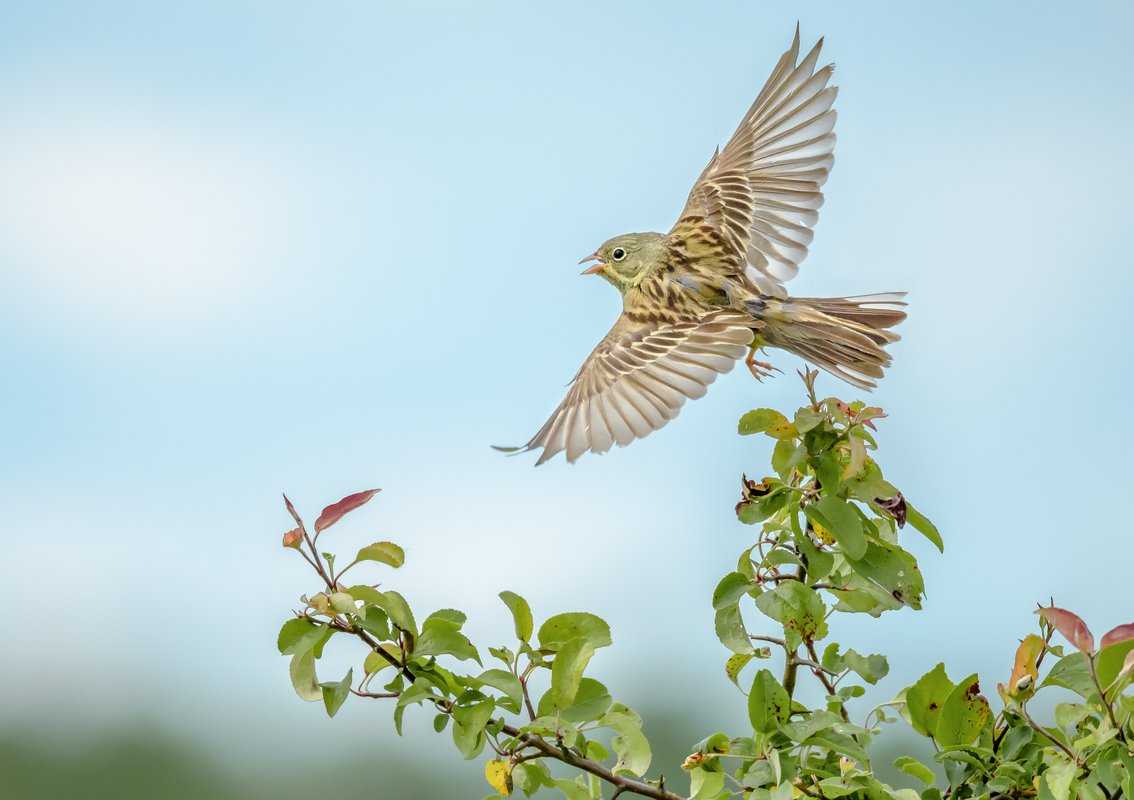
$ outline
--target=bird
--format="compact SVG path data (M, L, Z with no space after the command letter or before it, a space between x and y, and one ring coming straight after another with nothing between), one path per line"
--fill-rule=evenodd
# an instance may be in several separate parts
M822 37L801 59L798 23L793 40L723 149L718 147L694 184L671 231L628 233L611 238L578 263L595 262L581 274L600 276L620 292L624 308L611 329L588 356L568 386L566 397L524 446L494 448L512 454L540 450L537 467L563 451L571 464L586 452L600 454L651 434L675 418L686 400L701 398L711 383L742 359L757 381L781 370L755 356L770 347L788 351L860 389L872 390L892 360L884 348L901 337L890 329L906 318L904 291L843 297L792 297L784 288L807 255L823 197L822 189L834 162L837 87L830 85L834 64L816 69L823 43Z

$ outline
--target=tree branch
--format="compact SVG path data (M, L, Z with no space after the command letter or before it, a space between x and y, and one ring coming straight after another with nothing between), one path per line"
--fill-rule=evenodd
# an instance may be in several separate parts
M503 732L519 740L523 745L534 748L544 756L592 774L623 792L628 792L657 800L686 800L682 796L645 782L616 774L602 764L578 755L565 748L560 748L533 734L522 732L518 728L504 723L501 728ZM416 680L414 675L385 651L367 632L356 628L337 627L344 632L355 635L399 670L411 684ZM443 709L450 714L453 706L447 702ZM365 693L360 696L377 697L379 693Z
M500 729L505 733L518 739L525 745L533 747L538 750L545 756L592 774L616 788L616 794L628 792L657 800L686 800L682 796L646 782L615 774L602 764L575 754L569 750L560 748L537 736L523 732L512 726L505 724Z

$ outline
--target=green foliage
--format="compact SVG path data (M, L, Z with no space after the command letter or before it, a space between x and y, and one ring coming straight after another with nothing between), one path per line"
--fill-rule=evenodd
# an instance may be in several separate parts
M664 800L794 800L801 797L860 800L915 800L1029 798L1044 800L1113 800L1134 796L1134 699L1126 692L1134 679L1134 624L1118 626L1098 641L1077 615L1054 606L1039 609L1040 630L1020 643L1007 684L997 685L1002 707L995 714L975 674L954 683L940 663L891 701L874 705L857 724L857 701L890 672L887 658L828 642L841 614L880 614L921 607L925 586L915 556L903 544L907 525L942 551L941 533L887 480L876 460L875 421L885 416L880 408L815 396L813 371L803 375L809 402L790 417L769 408L743 414L738 433L770 443L772 474L758 481L743 476L736 517L752 533L733 569L720 579L711 597L715 633L728 652L723 672L744 698L749 726L734 736L719 730L696 743L682 765L689 787L675 790L676 776L647 778L654 757L640 717L588 673L597 652L613 642L608 624L593 613L555 613L538 625L527 600L511 590L499 593L511 616L515 640L484 649L498 663L484 669L480 652L463 631L466 615L452 608L435 611L418 624L409 601L395 590L364 583L343 585L342 574L362 563L398 568L405 562L403 549L390 541L365 545L347 566L336 572L334 555L316 548L320 533L375 496L377 489L351 495L323 509L313 538L290 502L286 505L297 527L285 533L283 544L306 558L322 585L280 629L276 647L289 658L292 684L302 700L319 701L331 717L353 696L391 701L398 734L411 707L429 706L434 731L449 729L455 750L467 760L488 753L483 776L496 797L550 790L570 800L600 800L605 784L616 796L635 795ZM937 770L904 755L893 766L925 788L896 790L874 775L869 752L880 725L901 719L934 743ZM339 681L319 683L315 666L332 637L364 645L358 686L352 669ZM1036 693L1050 686L1072 691L1076 698L1056 706L1053 725L1037 724L1026 707ZM826 699L812 709L796 700L797 682L815 679ZM1057 630L1077 649L1066 656L1051 640ZM753 661L762 662L747 681L744 672ZM537 700L533 682L547 686ZM1041 675L1047 655L1057 660Z

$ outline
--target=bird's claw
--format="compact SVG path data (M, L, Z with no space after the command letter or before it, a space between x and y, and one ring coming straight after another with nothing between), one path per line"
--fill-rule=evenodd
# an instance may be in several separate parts
M775 372L783 373L781 370L770 363L755 359L755 351L752 351L746 359L745 363L753 377L761 383L765 377L769 377Z

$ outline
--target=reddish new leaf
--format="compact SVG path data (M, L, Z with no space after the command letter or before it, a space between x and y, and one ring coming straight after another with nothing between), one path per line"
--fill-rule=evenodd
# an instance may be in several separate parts
M302 540L302 530L299 528L293 528L283 534L282 543L285 548L294 548L298 549Z
M1109 646L1133 639L1134 639L1134 623L1127 623L1129 624L1119 625L1108 632L1102 637L1100 649L1104 649Z
M324 508L315 523L316 534L333 525L345 515L368 502L381 489L371 489L346 496L337 502Z
M298 526L302 527L302 521L290 499L287 496L284 492L283 497L285 503L286 509L295 521Z
M1083 653L1090 654L1094 652L1094 638L1086 624L1079 616L1067 610L1051 606L1038 609L1036 613L1062 634L1072 644Z

